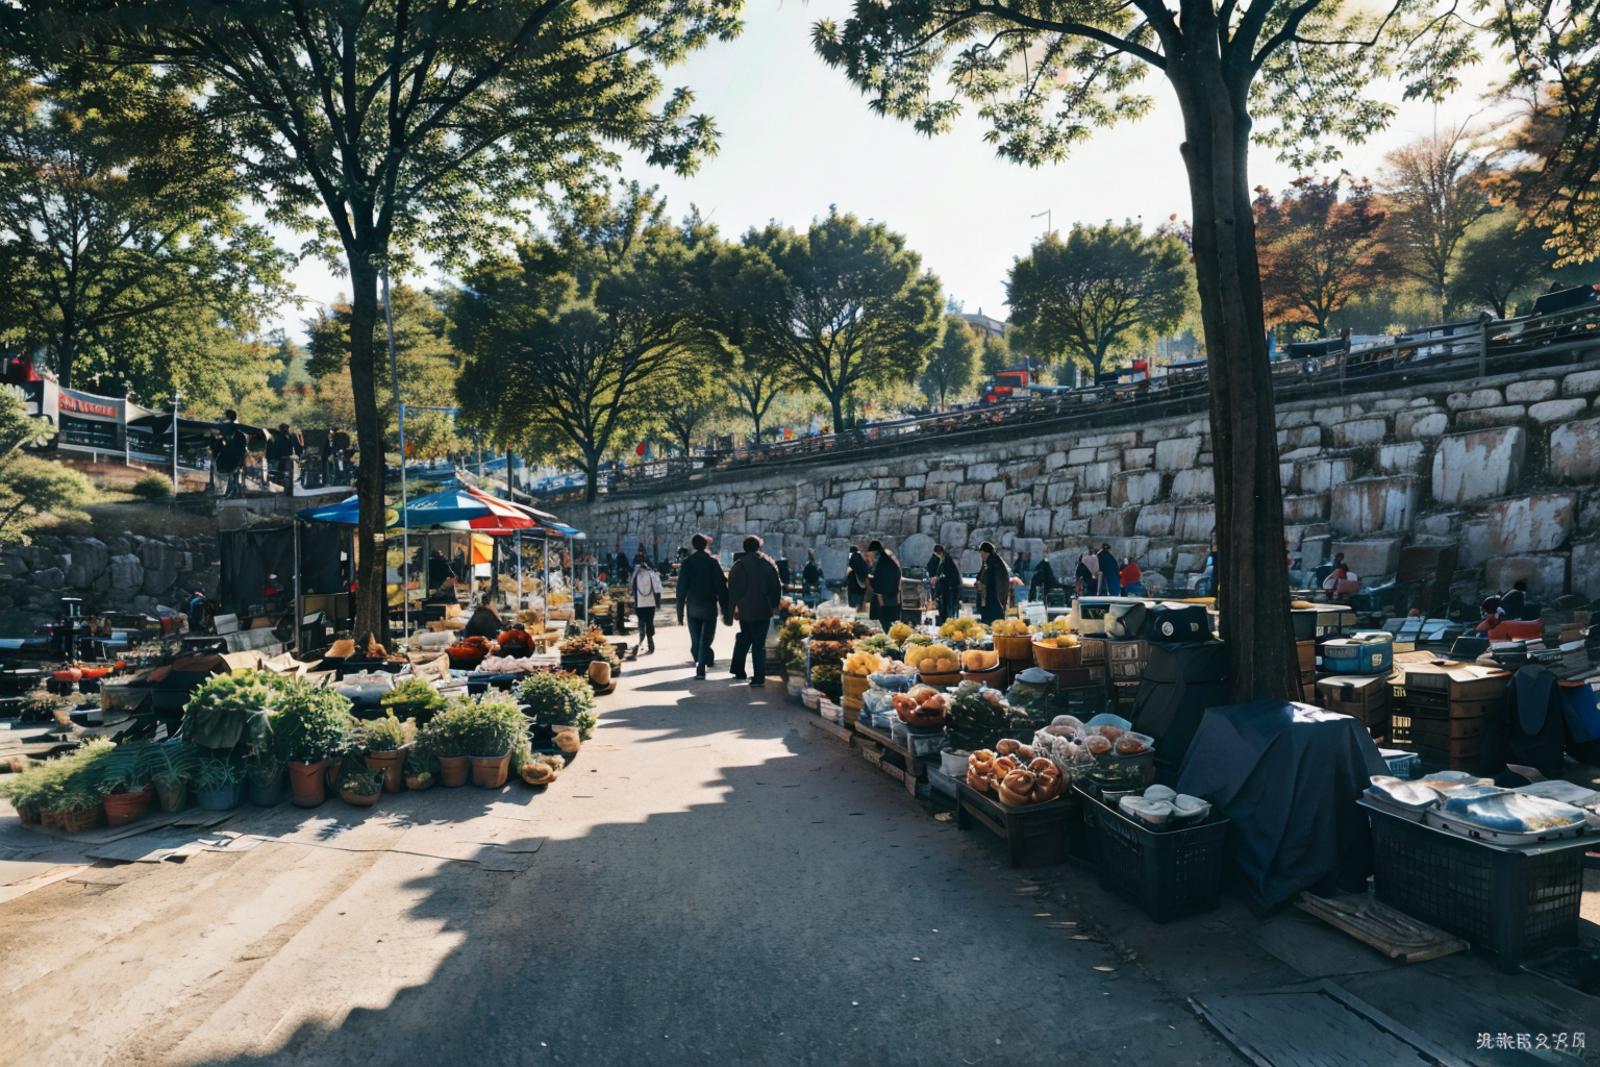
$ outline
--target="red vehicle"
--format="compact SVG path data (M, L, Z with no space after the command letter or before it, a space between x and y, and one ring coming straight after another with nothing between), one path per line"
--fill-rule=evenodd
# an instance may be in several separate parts
M987 406L1026 397L1030 387L1033 383L1034 371L1027 368L1014 368L995 372L990 380L983 387L979 401Z

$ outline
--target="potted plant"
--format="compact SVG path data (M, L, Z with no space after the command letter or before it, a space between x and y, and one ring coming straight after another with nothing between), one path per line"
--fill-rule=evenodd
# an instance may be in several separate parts
M423 745L437 761L439 769L438 781L441 785L452 788L465 785L469 774L467 755L468 731L472 724L473 703L465 698L453 698L446 710L440 713L419 732L419 744Z
M57 795L53 801L51 809L54 815L53 826L69 833L79 833L98 827L102 820L102 795L98 790L85 784L77 784L67 788Z
M436 764L430 753L415 744L407 751L404 762L404 780L407 789L415 791L426 790L434 784Z
M381 698L381 704L385 711L402 721L410 718L420 728L446 707L446 701L427 680L420 678L411 678L396 685Z
M300 680L284 683L272 722L272 732L275 749L288 766L292 799L297 806L314 807L326 800L327 770L330 759L342 753L348 744L354 723L350 713L350 702L337 693Z
M180 811L187 805L189 784L196 773L197 749L181 739L171 739L151 747L151 781L155 789L157 802L161 811L170 813Z
M576 675L564 672L540 671L529 675L518 687L517 696L529 716L539 725L553 728L576 727L582 740L589 739L597 722L594 710L594 694L588 683Z
M362 729L365 766L382 772L385 792L396 793L404 789L403 768L408 748L413 739L414 731L409 722L401 722L392 712L383 718L364 723Z
M153 768L152 751L156 746L150 742L134 741L117 746L103 762L99 783L107 824L114 827L130 823L147 812L153 799L154 788L150 780Z
M383 790L384 778L384 771L362 767L347 769L341 778L338 787L341 797L349 804L359 807L371 807L377 802L379 795Z
M266 743L269 735L268 713L279 698L284 682L276 677L252 671L239 671L231 674L215 676L196 689L185 705L182 726L184 738L198 747L220 753L244 752Z
M244 765L247 795L251 804L262 807L273 807L282 802L285 786L285 762L277 754L275 749L270 746L247 755Z
M527 723L518 706L506 699L490 698L482 701L471 711L467 733L467 750L474 784L485 788L501 788L507 780L513 751L520 750L527 738Z
M242 804L245 775L243 769L227 757L214 754L207 754L198 758L193 782L196 802L200 808L213 811L231 810Z

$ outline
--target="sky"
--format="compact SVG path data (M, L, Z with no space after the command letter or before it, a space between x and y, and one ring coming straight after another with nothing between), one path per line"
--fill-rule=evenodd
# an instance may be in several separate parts
M898 230L964 309L1005 318L1004 283L1007 269L1050 224L1063 232L1075 222L1140 219L1148 226L1189 214L1186 182L1178 152L1182 127L1168 87L1155 75L1145 81L1158 106L1144 119L1099 132L1065 163L1033 169L999 159L983 139L984 123L965 114L951 133L929 139L901 121L875 116L841 72L826 67L810 48L810 26L821 17L845 18L849 0L753 0L747 5L744 34L729 43L715 43L664 74L668 86L688 85L696 93L696 110L713 116L720 132L720 153L685 178L628 159L620 176L659 186L674 217L695 205L728 236L773 220L799 229L833 206ZM1466 77L1467 87L1435 114L1431 104L1402 105L1394 123L1369 143L1349 150L1341 165L1356 175L1377 178L1385 151L1438 129L1469 121L1484 110L1481 94L1493 72L1480 67ZM293 275L297 293L317 304L341 298L347 287L321 264L306 262ZM1251 153L1251 184L1280 189L1297 175L1259 147ZM279 324L297 334L309 308L288 312Z

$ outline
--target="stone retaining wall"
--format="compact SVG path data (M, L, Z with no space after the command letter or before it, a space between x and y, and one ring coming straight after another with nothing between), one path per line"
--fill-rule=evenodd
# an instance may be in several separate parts
M814 547L829 577L841 575L848 544L877 536L892 545L907 564L923 564L937 539L964 552L963 569L975 570L977 543L991 539L1010 558L1024 549L1050 556L1058 575L1067 576L1084 545L1109 541L1118 554L1139 557L1152 588L1183 586L1201 567L1215 526L1209 423L1202 415L1077 434L1028 436L956 452L894 457L864 465L829 464L822 456L809 465L719 474L711 486L649 496L621 496L563 509L563 518L586 530L596 551L656 543L668 553L698 529L717 535L720 548L731 549L749 531L766 537L771 552L798 562ZM1494 589L1526 576L1535 595L1549 600L1567 591L1600 598L1600 368L1537 374L1283 404L1277 414L1288 545L1307 570L1340 550L1367 583L1393 573L1405 544L1458 542L1461 564Z
M0 546L0 636L25 636L36 624L56 618L61 596L82 596L88 611L129 611L153 614L158 605L182 609L197 578L215 595L219 576L216 535L149 537L126 533L103 538L38 535L31 546Z

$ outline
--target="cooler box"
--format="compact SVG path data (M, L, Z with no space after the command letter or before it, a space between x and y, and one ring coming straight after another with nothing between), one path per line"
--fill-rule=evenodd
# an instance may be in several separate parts
M1382 632L1359 634L1349 638L1334 638L1323 643L1321 654L1323 671L1334 674L1375 675L1387 676L1393 667L1394 644L1392 635Z
M1209 640L1212 636L1209 617L1205 605L1168 602L1151 605L1144 615L1142 636L1148 641L1169 642L1197 642Z
M1119 606L1125 611L1133 605L1144 606L1147 602L1141 598L1096 596L1083 596L1074 601L1069 617L1073 630L1080 634L1102 634L1107 632L1108 614L1113 606Z

